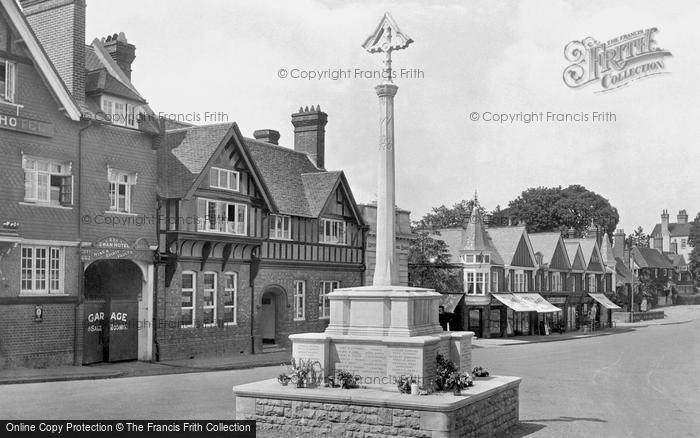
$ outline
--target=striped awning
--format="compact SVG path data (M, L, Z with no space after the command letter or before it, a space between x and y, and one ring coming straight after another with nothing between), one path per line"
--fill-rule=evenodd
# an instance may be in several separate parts
M607 309L620 309L622 308L618 306L608 299L604 294L596 293L589 293L588 295Z

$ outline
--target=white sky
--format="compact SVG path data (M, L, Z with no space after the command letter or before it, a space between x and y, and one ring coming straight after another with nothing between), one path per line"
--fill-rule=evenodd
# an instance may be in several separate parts
M423 79L396 79L399 89L396 99L397 203L418 219L432 207L471 198L476 188L486 209L505 205L527 187L581 184L609 199L621 214L620 226L628 232L640 224L649 232L665 207L673 220L678 209L686 208L692 219L700 208L700 92L700 52L697 48L700 3L691 0L671 2L651 1L418 1L414 2L166 0L88 0L87 40L122 31L137 48L132 80L156 112L183 113L225 112L247 137L255 130L267 128L281 131L281 144L293 147L293 131L289 116L301 106L320 104L329 117L326 133L326 169L344 169L359 203L375 199L376 171L373 158L378 144L378 108L373 79L313 80L277 78L277 70L381 69L381 57L364 52L361 45L388 9L402 29L416 41L407 50L395 53L394 68L422 68ZM674 55L666 60L667 74L641 80L615 92L595 94L593 86L574 90L563 85L562 72L568 64L563 55L565 44L590 36L602 41L649 27L657 27L656 44ZM504 113L549 111L563 113L610 111L617 115L614 123L553 123L501 125L468 120L472 111Z

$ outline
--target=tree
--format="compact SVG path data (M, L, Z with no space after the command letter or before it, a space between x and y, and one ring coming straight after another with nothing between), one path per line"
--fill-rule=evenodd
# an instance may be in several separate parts
M417 227L424 229L435 229L455 227L465 225L470 217L474 206L475 200L463 200L454 204L451 208L444 205L432 208L432 212L425 215L421 220L417 222ZM482 216L485 214L484 208L479 205L478 209Z
M444 241L431 237L427 231L420 231L410 245L408 262L409 282L414 286L434 289L440 292L454 292L463 290L459 268L450 266L450 256L448 247Z
M689 244L693 247L690 255L689 268L697 282L700 280L700 213L698 213L690 228Z
M649 248L649 237L644 231L642 226L638 226L632 234L628 235L625 240L626 244L630 247L635 247Z
M601 234L605 233L612 234L615 230L619 221L619 215L616 208L612 206L606 198L579 185L572 185L566 188L558 187L545 187L529 188L522 192L520 196L509 203L508 214L516 223L525 223L529 232L559 231L565 233L572 227L578 235L585 235L591 223L599 228Z

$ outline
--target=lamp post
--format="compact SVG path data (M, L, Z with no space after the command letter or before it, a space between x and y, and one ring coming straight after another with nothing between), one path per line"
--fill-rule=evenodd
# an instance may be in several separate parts
M631 323L635 321L633 321L634 307L634 295L635 277L633 264L633 260L632 249L630 249L630 258L629 262L630 266L630 270L632 274L632 279L630 297L630 309L629 322Z

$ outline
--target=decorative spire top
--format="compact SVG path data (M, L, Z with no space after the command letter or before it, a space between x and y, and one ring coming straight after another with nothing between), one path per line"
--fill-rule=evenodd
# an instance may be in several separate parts
M367 38L363 45L366 50L371 53L385 53L386 57L385 62L388 82L392 82L391 56L391 52L407 48L414 40L401 31L389 12L386 12L382 18L374 33Z

